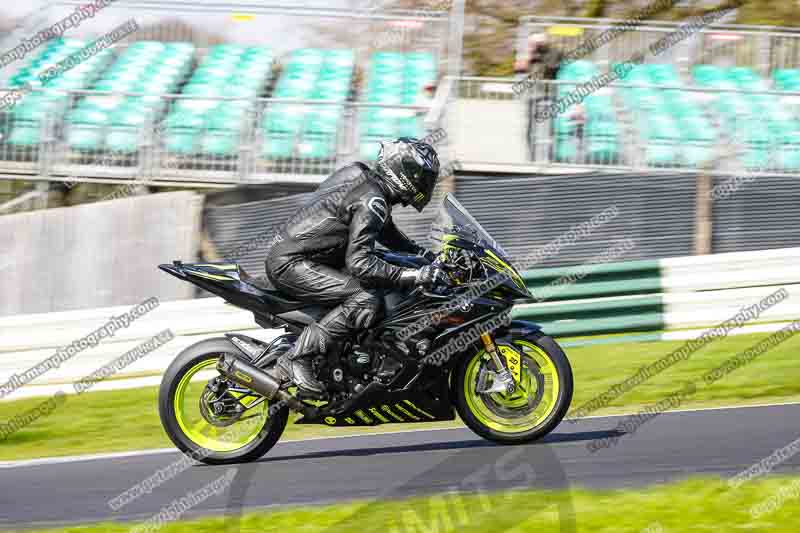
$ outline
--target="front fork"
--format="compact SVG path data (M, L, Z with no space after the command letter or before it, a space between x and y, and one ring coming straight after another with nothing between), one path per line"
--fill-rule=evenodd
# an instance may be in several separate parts
M516 389L516 383L519 379L521 361L518 354L513 350L506 352L501 356L500 351L489 333L482 333L481 338L486 352L489 353L495 366L498 370L493 376L492 383L488 387L479 385L476 392L485 393L498 393L513 394ZM485 383L485 379L480 381Z

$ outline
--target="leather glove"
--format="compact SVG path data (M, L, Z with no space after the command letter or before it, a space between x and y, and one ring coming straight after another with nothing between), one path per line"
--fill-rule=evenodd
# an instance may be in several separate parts
M449 277L441 268L435 265L426 265L419 269L416 274L415 284L428 288L431 288L439 286L449 286L451 285Z
M430 250L422 249L421 248L417 255L424 258L430 262L432 263L436 260L437 256L437 254Z

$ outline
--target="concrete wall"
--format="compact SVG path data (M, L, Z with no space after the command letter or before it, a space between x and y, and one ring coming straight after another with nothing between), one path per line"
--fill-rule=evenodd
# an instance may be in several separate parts
M134 304L153 296L166 301L193 297L192 287L159 271L155 266L177 259L191 261L197 257L202 204L202 196L189 192L171 192L12 215L0 216L0 316L24 313L37 313Z

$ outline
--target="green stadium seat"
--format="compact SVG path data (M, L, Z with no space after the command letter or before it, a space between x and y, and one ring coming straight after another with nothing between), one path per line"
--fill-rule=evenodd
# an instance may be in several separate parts
M221 157L232 157L237 155L239 149L240 137L239 131L222 130L208 130L203 138L201 145L201 152L204 154Z
M132 127L112 126L109 131L105 141L105 145L106 149L127 154L135 153L138 149L141 135L141 129L137 127Z
M725 76L722 68L712 65L695 65L692 69L692 76L695 82L700 85L710 85L723 80Z
M359 148L359 153L362 158L369 161L374 161L377 157L380 147L380 142L386 140L386 138L382 136L364 136L362 135Z
M3 140L6 143L18 147L31 148L37 146L42 141L42 127L40 123L24 122L14 124L7 138Z
M680 119L679 123L681 138L686 141L690 141L711 142L716 140L717 134L710 122L703 115L695 115Z
M66 135L68 144L74 149L81 150L109 149L125 153L131 153L137 151L143 126L158 119L160 113L164 111L166 103L158 94L168 94L175 91L193 62L194 46L189 43L164 43L156 41L136 41L128 46L96 82L91 86L92 90L118 92L138 92L146 95L137 97L89 97L80 101L74 110L69 112L66 119ZM91 77L91 73L87 73L87 80Z
M131 126L140 127L153 121L155 117L153 111L146 108L129 103L125 103L112 111L110 115L110 123L114 125L125 126Z
M209 114L206 121L206 128L210 130L231 131L240 132L242 123L247 118L247 110L240 107L225 107L225 108Z
M201 136L197 130L186 128L177 128L165 130L162 141L164 146L168 152L180 155L192 155L197 152L196 147Z
M278 104L274 104L267 108L264 117L264 128L271 133L287 133L296 134L300 131L305 120L307 110L307 106L298 105Z
M677 147L673 142L661 140L647 143L645 147L645 160L647 165L652 166L673 166L678 164L679 158Z
M409 137L420 138L424 136L422 127L419 120L415 117L410 117L406 118L402 118L398 119L399 125L398 123L397 136L400 137L404 136Z
M717 133L709 121L701 113L680 118L679 123L681 130L681 134L683 141L681 149L683 157L683 161L689 166L694 167L703 167L712 161L716 154L716 149Z
M783 171L791 171L795 172L800 170L800 144L785 144L775 148L774 161L774 167Z
M796 91L800 89L800 69L775 69L773 72L773 79L777 88L784 91Z
M66 119L66 124L86 124L103 126L109 123L110 119L110 115L109 111L103 109L95 106L87 105L80 105L67 114Z
M572 136L559 135L561 136L556 136L555 145L555 160L561 162L575 162L577 159L578 152L576 139Z
M305 124L303 129L305 133L324 134L335 134L338 130L339 124L342 118L343 111L341 107L327 106L323 106L321 109L313 113L308 114Z
M388 105L407 104L418 104L424 86L436 80L436 63L433 55L426 52L413 52L407 53L388 51L372 53L368 70L367 85L362 100L367 103L378 103ZM377 141L399 136L422 137L424 132L416 113L388 108L366 108L360 113L360 150L362 157L373 159L378 149Z
M103 149L105 138L105 128L99 125L76 123L68 126L66 132L66 139L69 146L74 150L87 151L95 151Z
M296 136L292 134L270 134L264 138L262 149L262 156L266 158L272 158L276 159L281 158L289 158L293 156Z
M59 102L55 101L46 101L39 99L33 99L29 97L37 95L30 95L12 108L11 113L14 121L29 122L39 123L52 113L59 107Z
M640 117L640 129L644 131L646 139L656 139L677 141L681 139L681 130L678 124L672 116L664 113L656 113L646 116Z
M327 159L335 156L335 135L323 134L313 134L305 133L302 139L297 145L297 150L300 157L319 159Z

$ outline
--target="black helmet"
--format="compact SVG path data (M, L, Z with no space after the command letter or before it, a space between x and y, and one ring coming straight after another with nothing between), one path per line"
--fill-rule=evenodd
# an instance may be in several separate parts
M434 148L429 144L414 138L402 137L393 142L382 143L376 162L376 172L383 182L404 206L409 204L420 212L427 205L430 200L437 182L440 167L438 157Z

